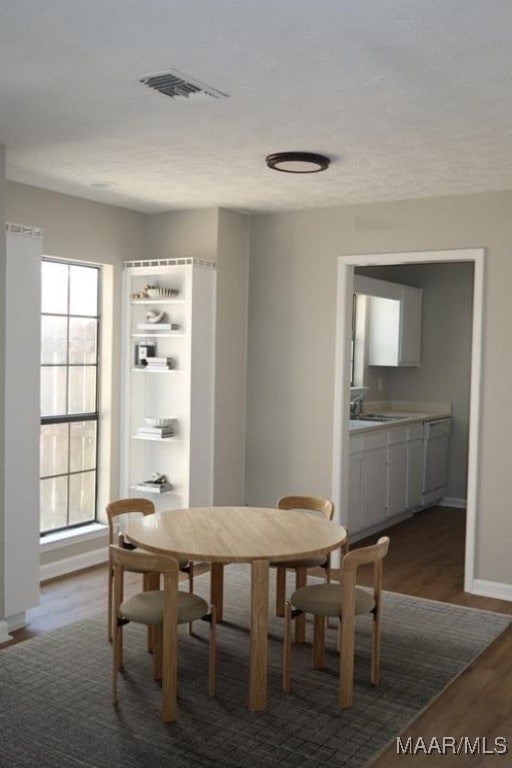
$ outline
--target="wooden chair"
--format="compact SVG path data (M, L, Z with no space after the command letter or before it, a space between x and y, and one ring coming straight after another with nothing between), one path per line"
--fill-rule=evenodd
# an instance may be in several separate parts
M378 684L380 675L380 633L382 578L383 559L387 553L390 539L384 536L374 545L352 550L343 557L341 572L341 584L331 583L309 585L294 592L286 606L286 615L283 660L283 690L290 692L291 619L310 612L314 617L314 633L312 653L312 664L314 668L322 668L325 663L325 625L327 617L338 617L340 624L340 676L339 705L342 710L352 706L353 692L355 621L356 614L373 613L373 635L371 673L371 681L374 685ZM363 564L373 564L373 590L356 586L357 569Z
M192 593L179 591L179 562L170 556L158 555L140 550L128 550L111 544L109 550L114 573L113 592L113 678L113 704L118 704L118 674L123 664L123 626L130 622L140 623L154 628L153 672L155 680L162 680L162 718L164 722L174 721L177 716L177 677L178 625L203 618L211 623L210 635L208 689L211 696L215 695L216 618L214 607L209 608L205 600ZM143 573L158 573L163 575L163 590L143 591L124 600L124 571L135 571Z
M122 532L119 525L121 516L136 513L147 515L155 513L155 506L152 501L144 498L126 498L111 502L107 505L106 510L109 529L109 546L118 542L118 535ZM111 642L113 635L112 618L113 584L113 566L109 555L108 580L108 638ZM157 574L143 573L144 590L151 589L158 589L160 576ZM186 561L179 561L180 571L188 573L189 579L189 591L193 592L193 564ZM122 546L133 550L133 546L123 541Z
M296 590L307 585L307 568L320 567L324 569L326 582L330 582L330 556L318 556L292 562L282 562L273 563L272 566L277 568L276 575L276 616L285 616L286 588L286 577L287 569L295 569ZM328 520L333 520L334 506L332 502L321 497L305 496L286 496L279 499L277 503L277 508L285 510L297 509L324 514ZM296 624L296 642L305 642L305 622L300 620Z

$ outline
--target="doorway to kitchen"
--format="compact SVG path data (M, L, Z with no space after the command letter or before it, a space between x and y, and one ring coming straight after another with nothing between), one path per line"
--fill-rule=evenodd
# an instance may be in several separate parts
M481 341L483 302L484 249L462 249L443 251L409 252L344 256L338 259L337 329L333 449L333 486L332 495L339 511L342 524L348 519L349 427L349 412L352 359L352 339L354 276L356 271L368 273L367 268L374 267L379 269L404 265L453 265L466 263L473 269L471 343L467 480L466 492L467 512L465 551L464 588L468 593L474 591L476 519L476 500L478 496L478 462L480 395Z

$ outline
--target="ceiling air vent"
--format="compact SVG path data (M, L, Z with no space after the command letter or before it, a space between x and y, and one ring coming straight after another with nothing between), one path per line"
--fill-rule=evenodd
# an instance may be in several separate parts
M224 93L186 75L175 70L164 73L147 76L140 79L141 83L159 92L164 95L174 99L190 98L191 97L195 98L207 96L216 99L227 98L228 94Z

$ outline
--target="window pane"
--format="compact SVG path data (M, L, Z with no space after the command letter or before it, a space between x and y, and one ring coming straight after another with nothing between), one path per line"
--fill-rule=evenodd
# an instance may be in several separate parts
M77 366L69 368L69 413L90 413L96 410L96 366Z
M69 424L50 424L41 426L40 453L40 476L45 477L52 475L63 474L68 472L68 446Z
M70 318L69 363L74 364L95 364L97 359L96 354L97 320L80 318Z
M92 521L94 520L95 510L95 472L87 472L70 476L69 523L70 525Z
M73 472L84 470L94 469L96 461L96 422L91 421L70 423L70 471Z
M53 313L66 314L68 310L68 266L64 264L42 261L42 313Z
M41 517L41 532L66 527L67 523L67 476L64 477L52 478L42 480L40 484L41 497L40 501Z
M41 364L65 364L67 361L67 318L63 317L47 316L43 315L41 319L42 325Z
M93 316L97 315L98 275L99 270L95 268L70 265L70 314L75 315L84 315Z
M62 366L57 366L53 367L41 367L41 416L62 415L66 415L66 368Z

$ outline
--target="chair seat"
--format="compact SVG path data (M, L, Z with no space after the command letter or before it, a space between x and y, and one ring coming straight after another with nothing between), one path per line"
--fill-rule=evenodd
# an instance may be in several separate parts
M122 603L119 610L120 616L128 620L148 625L161 625L163 620L164 592L154 590L136 594ZM194 594L178 591L178 624L191 622L204 616L208 613L209 609L206 601Z
M280 562L271 563L272 567L292 568L306 568L321 567L326 565L327 561L326 556L318 556L296 561Z
M335 582L328 584L314 584L299 589L292 594L290 601L293 607L307 613L340 618L341 611L341 586ZM370 612L374 609L375 603L372 591L361 587L355 587L355 613L360 614Z

